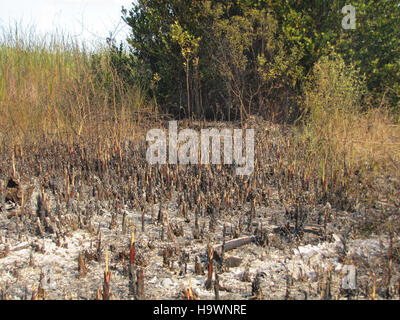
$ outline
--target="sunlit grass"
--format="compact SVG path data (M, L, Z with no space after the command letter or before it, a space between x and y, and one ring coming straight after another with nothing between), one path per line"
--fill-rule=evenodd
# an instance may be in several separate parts
M89 51L72 39L62 34L38 36L33 29L22 30L16 27L1 30L0 39L0 125L2 129L0 133L0 142L2 146L10 147L28 142L38 142L42 138L64 142L80 141L83 139L89 141L102 141L108 144L116 143L118 139L126 138L134 134L134 111L144 107L144 99L139 89L121 82L110 61L110 51L105 47L93 51Z
M377 183L377 179L389 177L398 183L400 179L400 126L392 117L387 108L372 108L366 105L362 98L363 90L363 82L357 72L344 64L343 60L337 57L324 59L315 65L313 85L307 89L305 101L307 114L303 125L297 138L302 142L304 149L299 151L304 157L309 172L319 176L327 194L333 194L339 190L345 194L357 199L364 198L372 202L377 201L383 195L378 195L379 189L386 188L386 197L395 200L394 190L388 180L386 185Z

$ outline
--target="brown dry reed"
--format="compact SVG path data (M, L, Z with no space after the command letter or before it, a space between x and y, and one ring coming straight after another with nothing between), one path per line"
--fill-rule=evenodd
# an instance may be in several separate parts
M111 54L107 47L89 50L64 34L39 36L30 29L22 30L17 26L0 31L0 149L22 148L25 144L35 144L57 142L65 144L82 143L97 146L98 150L117 145L124 139L134 138L138 110L144 111L147 107L138 86L127 85L121 81L111 62Z

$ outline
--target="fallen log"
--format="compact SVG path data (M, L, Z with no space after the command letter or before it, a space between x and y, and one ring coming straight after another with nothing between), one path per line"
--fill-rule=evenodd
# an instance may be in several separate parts
M31 246L31 244L27 243L26 244L22 244L17 247L15 247L10 250L11 252L15 252L30 248Z
M257 241L257 236L253 235L231 240L226 242L225 245L224 252L230 251L249 244ZM283 231L291 231L295 230L295 226L292 224L288 227L282 224L281 226L277 225L269 225L265 227L262 227L261 232L273 233L277 233ZM306 233L312 233L318 235L322 235L324 231L323 226L317 225L311 225L311 224L303 227L301 230ZM223 244L214 247L214 260L221 261L221 256ZM252 224L257 228L260 227L260 223L256 223Z
M0 249L0 259L6 258L11 252L15 252L30 248L31 245L27 243L26 243L13 248L9 248L11 247L9 245L5 245L3 249Z
M256 241L256 237L254 236L248 236L242 238L230 240L225 243L224 252L230 251L238 248ZM219 260L220 262L221 259L220 254L221 256L222 250L222 249L224 245L223 244L214 248L214 259Z
M291 232L295 230L295 225L293 224L288 225L290 226L282 225L274 225L262 226L262 232L277 233L283 231L289 231ZM324 230L323 226L311 224L301 227L301 231L305 233L310 233L314 234L319 235L323 234L323 230ZM257 228L260 227L260 223L256 223L252 225Z

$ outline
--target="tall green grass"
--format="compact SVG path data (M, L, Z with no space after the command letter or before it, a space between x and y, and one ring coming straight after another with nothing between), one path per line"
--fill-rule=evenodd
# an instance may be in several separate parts
M40 36L28 29L23 31L17 27L2 30L0 36L0 142L2 146L22 145L28 142L35 143L42 139L69 142L84 140L88 142L104 141L108 143L115 142L134 134L135 128L134 111L145 107L144 97L136 85L128 85L122 82L111 62L112 52L105 46L94 51L89 51L67 36L60 34Z

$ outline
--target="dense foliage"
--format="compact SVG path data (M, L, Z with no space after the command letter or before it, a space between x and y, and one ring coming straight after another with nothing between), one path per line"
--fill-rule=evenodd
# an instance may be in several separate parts
M367 76L366 81L374 102L384 98L394 107L399 108L400 82L400 8L397 0L373 1L356 0L351 3L356 9L356 30L346 30L342 28L342 21L345 16L341 9L348 3L342 0L310 0L306 1L290 0L283 1L265 0L227 0L209 1L187 0L140 0L129 10L123 9L124 19L131 29L129 40L131 51L130 65L134 65L142 83L146 84L148 91L166 111L184 116L213 116L220 119L243 119L246 115L256 113L270 118L275 117L286 120L297 118L302 110L301 98L306 80L318 60L334 51L338 52L348 65L352 64Z

